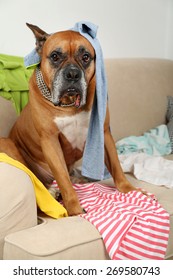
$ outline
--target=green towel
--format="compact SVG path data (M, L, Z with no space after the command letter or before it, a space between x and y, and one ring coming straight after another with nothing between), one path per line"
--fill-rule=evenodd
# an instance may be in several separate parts
M29 83L28 83L31 76L34 68L30 68L26 69L24 65L24 62L23 57L13 56L4 54L0 54L0 95L8 100L11 100L15 107L17 114L19 114L26 105L28 102Z

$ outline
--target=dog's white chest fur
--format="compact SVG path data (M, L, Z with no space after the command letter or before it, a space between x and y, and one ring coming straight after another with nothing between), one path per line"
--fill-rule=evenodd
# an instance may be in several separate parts
M84 111L80 113L72 116L56 117L54 120L58 128L63 134L71 144L73 148L77 148L82 151L83 150L87 135L88 129L89 120L90 116L90 112L86 112Z

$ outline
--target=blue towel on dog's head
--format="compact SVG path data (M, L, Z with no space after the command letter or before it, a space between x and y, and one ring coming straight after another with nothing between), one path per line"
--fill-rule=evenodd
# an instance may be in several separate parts
M107 85L104 64L103 56L101 47L96 37L97 31L97 26L89 22L77 22L72 30L80 33L83 36L89 41L95 50L96 56L96 92L90 120L89 128L86 142L84 152L82 166L82 175L96 180L101 180L110 177L110 175L105 166L104 159L104 122L106 114L107 98ZM40 58L34 49L25 59L25 66L33 65L40 62Z
M73 30L78 32L86 38L91 44L95 50L96 56L96 92L93 106L91 116L89 128L83 157L82 170L82 174L87 177L98 180L101 180L105 178L110 176L105 166L104 161L104 122L106 113L107 99L107 84L104 66L103 56L101 47L96 37L97 33L97 26L92 23L88 22L77 22L74 27Z

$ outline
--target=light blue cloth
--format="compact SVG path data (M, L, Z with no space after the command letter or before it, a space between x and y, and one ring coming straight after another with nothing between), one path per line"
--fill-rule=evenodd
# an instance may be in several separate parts
M82 175L93 179L100 180L110 177L110 175L107 170L104 163L104 122L106 113L107 97L107 84L104 65L104 61L101 47L96 37L98 27L92 23L88 22L77 22L74 27L73 30L78 32L88 40L91 44L95 50L96 56L96 93L92 110L89 128L85 147L82 166Z
M130 136L122 139L117 142L116 145L118 154L128 154L136 152L142 152L148 154L148 155L161 156L167 155L171 153L171 145L167 127L165 124L158 126L148 131L141 136Z
M82 170L82 175L96 180L101 180L110 177L110 174L105 166L104 159L104 122L106 113L107 97L107 84L105 72L103 56L101 47L96 37L98 28L95 24L88 22L81 21L75 24L74 28L71 29L78 32L88 40L91 44L95 50L96 56L96 91L93 108L92 109L91 116L87 138L83 157ZM40 58L34 49L24 60L26 67L33 65L40 62Z
M24 57L24 64L26 68L28 68L36 65L39 64L41 59L39 55L36 50L37 49L33 49L28 55Z

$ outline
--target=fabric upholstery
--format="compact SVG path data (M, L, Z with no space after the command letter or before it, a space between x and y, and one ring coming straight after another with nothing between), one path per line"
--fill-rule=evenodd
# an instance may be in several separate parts
M37 225L37 214L34 195L30 179L27 175L11 166L1 163L0 166L0 187L4 197L0 197L0 214L2 206L4 220L0 220L0 229L2 229L0 255L5 259L107 259L108 257L100 235L93 225L79 217L69 217L56 220L44 216L41 224ZM108 79L109 102L111 121L111 130L115 141L131 135L140 135L148 130L166 122L167 96L173 96L173 61L158 59L134 59L106 59L106 71ZM173 190L162 186L155 186L135 179L131 174L127 174L127 178L131 181L134 186L141 187L152 193L154 193L162 205L170 213L170 234L166 258L170 258L173 254ZM7 135L16 118L15 112L10 102L0 98L0 135ZM113 184L112 178L101 183L109 184ZM166 157L173 161L172 154ZM5 240L4 250L2 252L4 236Z
M5 239L4 259L20 259L22 255L22 259L109 259L100 235L93 225L80 217L69 217L56 220L42 216L42 223L35 227L17 232L9 235ZM173 189L168 189L162 186L158 187L144 182L140 182L128 173L127 178L134 186L146 189L147 191L155 194L160 203L170 214L171 228L169 240L169 245L167 249L166 258L172 257L173 253L172 241L173 239L173 205L172 201L173 195ZM114 184L112 179L104 180L104 184L110 185Z
M7 236L5 246L4 259L20 259L22 255L22 259L107 259L108 257L103 243L100 235L93 225L84 219L79 217L71 217L63 218L56 220L50 219L44 217L43 223L36 227L21 231L15 233L15 234Z
M0 199L0 260L3 256L3 252L4 238L7 234L15 232L19 230L29 228L37 225L37 210L35 196L33 186L31 181L28 175L24 172L16 168L5 163L0 163L0 188L1 192Z
M173 96L173 61L158 59L146 59L139 58L133 59L106 59L106 69L108 81L109 104L111 116L111 130L115 140L119 140L126 136L135 135L137 136L142 134L148 130L166 122L167 97L168 95Z
M12 126L17 118L17 117L14 106L13 106L12 102L7 100L0 96L0 119L1 117L0 124L0 137L7 137Z

